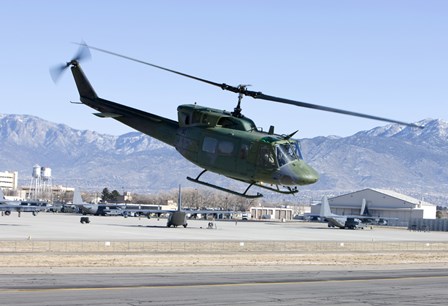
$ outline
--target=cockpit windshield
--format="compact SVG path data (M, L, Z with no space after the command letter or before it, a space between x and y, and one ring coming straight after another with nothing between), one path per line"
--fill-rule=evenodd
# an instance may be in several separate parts
M296 140L290 140L289 142L276 145L276 150L277 160L280 167L294 160L298 159L302 159L302 155L300 149L300 145L298 141Z

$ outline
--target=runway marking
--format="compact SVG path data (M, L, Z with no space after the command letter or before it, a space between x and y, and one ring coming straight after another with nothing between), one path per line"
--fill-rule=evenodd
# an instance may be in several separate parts
M354 279L326 280L286 281L278 282L253 282L231 283L208 284L180 285L149 285L102 287L59 288L48 288L26 289L10 289L0 290L0 294L3 293L47 292L55 291L97 291L120 290L147 289L166 289L199 288L224 287L262 286L269 285L301 285L321 283L349 283L360 282L383 281L411 280L416 279L437 279L448 278L448 275L437 275L435 276L412 276L396 277L376 278Z

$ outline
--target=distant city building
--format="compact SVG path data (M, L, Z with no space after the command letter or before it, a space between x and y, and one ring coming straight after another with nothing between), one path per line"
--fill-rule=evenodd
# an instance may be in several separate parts
M16 171L11 172L7 171L3 172L0 172L0 188L4 190L16 190L18 187L18 172Z
M73 193L75 189L75 188L71 187L67 187L60 185L53 185L52 184L51 189L48 189L48 193L43 198L39 198L39 200L52 201L59 202L59 201L64 199L65 192L66 193ZM34 198L35 191L33 186L22 186L18 191L18 195L20 199L27 199Z
M127 191L122 193L124 194L117 197L117 202L122 203L129 202L127 203L132 202L133 199L132 196L131 192L129 192Z

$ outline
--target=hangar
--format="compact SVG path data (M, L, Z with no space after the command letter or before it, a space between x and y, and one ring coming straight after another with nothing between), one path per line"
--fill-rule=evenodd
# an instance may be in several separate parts
M328 199L332 213L340 215L369 215L374 217L393 218L397 218L400 224L407 224L410 219L436 219L436 205L420 200L393 191L378 189L368 188L362 190L334 197ZM318 214L320 210L320 205L316 205L311 213Z

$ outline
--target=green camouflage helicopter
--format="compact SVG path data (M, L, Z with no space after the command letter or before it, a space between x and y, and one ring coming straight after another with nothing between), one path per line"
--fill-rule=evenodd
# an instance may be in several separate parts
M295 133L284 135L275 134L272 125L267 132L258 129L255 122L241 114L241 100L245 96L303 107L417 127L422 127L417 125L379 117L281 98L249 90L246 85L232 86L222 83L217 83L102 49L81 43L77 55L70 61L62 65L50 69L51 76L55 82L66 68L70 66L80 95L80 102L98 111L95 115L102 118L112 118L173 147L186 159L204 169L196 178L186 177L190 181L248 198L262 197L261 193L251 194L247 193L253 185L283 194L294 194L298 192L297 186L312 184L318 181L319 177L318 173L304 161L298 140L292 138ZM191 104L181 105L177 108L179 121L176 121L100 98L91 85L80 66L79 62L90 55L90 49L106 53L160 69L212 85L238 94L238 103L232 112ZM237 192L199 179L208 170L248 184L244 192Z

